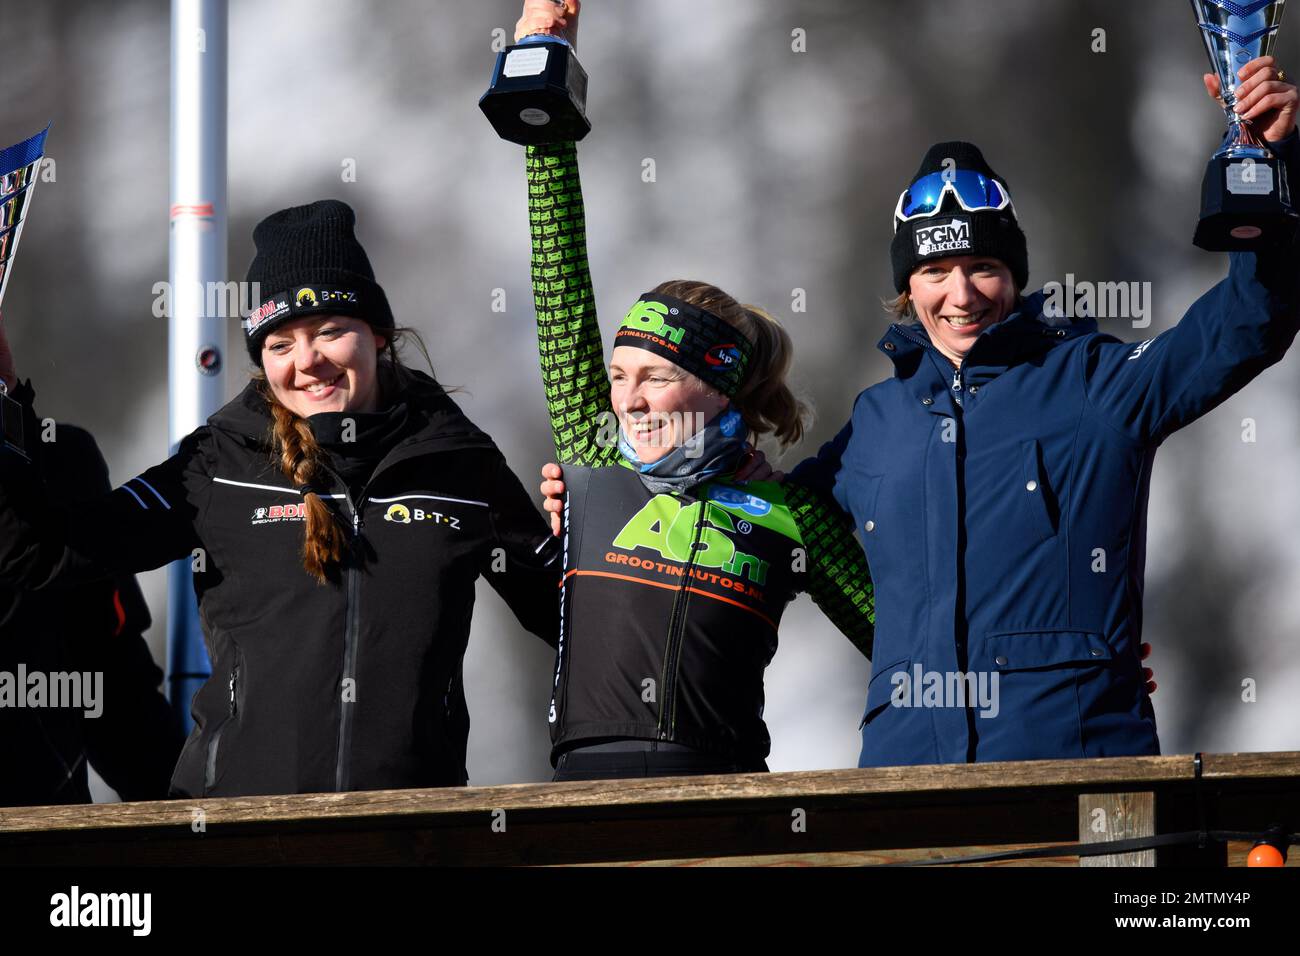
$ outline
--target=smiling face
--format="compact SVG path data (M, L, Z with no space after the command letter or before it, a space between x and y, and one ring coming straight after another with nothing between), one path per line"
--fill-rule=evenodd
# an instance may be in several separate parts
M912 304L933 345L956 366L960 364L981 332L1010 315L1016 303L1017 293L1009 268L1001 260L967 255L925 261L913 271L909 279L909 290Z
M377 366L378 351L386 345L386 338L374 332L366 321L339 315L313 315L284 324L269 333L263 343L262 361L268 384L277 400L297 416L306 417L322 412L358 411L367 412L376 411L379 401Z
M610 364L611 400L623 431L631 442L638 458L647 464L658 460L683 443L728 406L728 399L673 363L645 349L619 345L613 351Z

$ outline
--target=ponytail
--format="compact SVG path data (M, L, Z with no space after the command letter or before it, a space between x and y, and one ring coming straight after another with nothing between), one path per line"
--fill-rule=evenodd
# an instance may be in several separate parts
M273 421L271 433L272 460L295 488L315 488L323 481L326 453L320 448L307 421L296 415L276 399L263 375L257 378L259 390L268 403ZM341 564L345 542L345 534L333 512L315 491L307 491L303 496L306 513L305 532L301 555L304 569L321 584L327 583L331 573Z

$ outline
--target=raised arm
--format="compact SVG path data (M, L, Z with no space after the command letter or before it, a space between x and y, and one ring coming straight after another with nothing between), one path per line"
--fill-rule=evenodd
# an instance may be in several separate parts
M1290 242L1283 247L1231 254L1229 275L1194 303L1178 325L1143 343L1130 344L1099 336L1090 343L1083 372L1089 402L1119 430L1136 441L1155 444L1215 407L1285 355L1300 328L1300 247ZM1295 128L1300 89L1287 82L1272 55L1251 60L1238 68L1237 109L1281 161L1293 204L1300 191L1300 139ZM1207 92L1214 98L1221 93L1218 77L1204 74Z
M584 214L575 143L529 147L527 160L533 284L541 372L558 461L594 466L613 464L618 454L614 441L598 441L603 424L612 438L608 420L610 397L587 257Z

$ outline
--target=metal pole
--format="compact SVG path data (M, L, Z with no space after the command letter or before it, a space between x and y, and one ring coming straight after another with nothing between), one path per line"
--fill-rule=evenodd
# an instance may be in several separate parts
M223 404L226 322L237 318L242 296L227 295L227 0L171 0L171 98L169 279L170 283L169 344L169 446L173 453L180 441ZM207 556L199 554L169 567L167 685L169 700L189 729L191 697L211 672L199 624L193 588L193 568Z

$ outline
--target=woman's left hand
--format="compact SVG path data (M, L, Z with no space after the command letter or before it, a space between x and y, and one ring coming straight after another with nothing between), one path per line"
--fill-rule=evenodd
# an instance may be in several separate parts
M1145 667L1142 669L1146 684L1145 684L1148 694L1154 693L1157 687L1152 669ZM1139 649L1140 660L1145 661L1150 654L1152 649L1150 644L1142 642Z
M1235 110L1243 118L1249 120L1257 139L1268 142L1277 142L1289 135L1296 126L1296 115L1300 97L1296 86L1280 78L1281 74L1274 57L1266 56L1251 60L1238 71L1237 76L1241 81L1237 88ZM1209 96L1219 99L1221 92L1218 76L1206 73L1203 78Z
M540 490L544 497L543 504L544 509L549 512L552 526L553 536L560 536L562 529L562 518L565 486L562 480L563 474L561 466L552 462L544 465L541 472L543 480L540 486Z
M771 480L781 482L784 478L784 473L775 471L767 461L763 452L746 443L746 449L734 474L735 479L742 482Z

